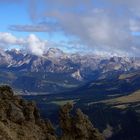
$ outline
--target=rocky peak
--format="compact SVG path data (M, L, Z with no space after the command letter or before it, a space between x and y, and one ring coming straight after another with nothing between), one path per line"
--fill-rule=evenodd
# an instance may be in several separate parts
M5 50L0 49L0 66L5 65L9 65L7 64L11 63L11 61L12 57L4 51Z
M38 110L34 102L28 102L17 96L14 96L12 89L8 86L1 86L0 89L0 138L7 140L51 140L56 140L56 136L55 136L54 132L51 131L55 129L53 129L52 126L49 121L45 121L40 118L40 115Z
M79 68L78 70L73 73L72 72L72 77L80 81L84 80L83 79L80 73L80 72Z
M57 48L49 48L45 54L44 55L49 58L58 58L62 57L66 55L63 51Z
M101 135L95 127L94 129L94 127L90 121L89 122L88 116L87 116L79 109L76 110L75 116L71 115L71 113L70 113L73 107L73 105L68 103L68 104L65 105L61 108L60 113L60 126L62 130L63 134L61 138L61 140L102 140L104 139Z

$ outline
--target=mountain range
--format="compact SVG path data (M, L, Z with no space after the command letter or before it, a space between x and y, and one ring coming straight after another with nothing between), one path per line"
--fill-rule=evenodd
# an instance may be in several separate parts
M140 58L133 57L103 56L87 54L69 54L65 53L59 49L54 48L50 48L41 56L34 55L20 50L19 51L15 50L0 50L0 84L7 84L11 86L15 89L15 94L21 94L23 98L30 101L32 100L36 101L38 109L39 108L41 117L45 119L48 118L52 121L56 129L56 132L59 133L58 125L59 121L59 115L58 111L61 107L67 103L74 104L74 111L77 108L81 108L84 113L88 115L91 121L99 130L105 138L107 140L116 140L120 139L127 140L139 140L140 136L139 132L140 128L140 67ZM75 130L70 136L74 134Z
M14 50L16 49L8 50L0 50L0 83L8 84L18 91L18 93L25 94L42 94L57 93L74 89L85 84L90 81L108 79L113 79L117 78L122 74L126 74L132 72L138 71L140 68L140 58L136 57L129 57L107 56L101 56L93 54L71 54L65 53L61 50L56 48L50 48L41 56L34 55L21 50Z

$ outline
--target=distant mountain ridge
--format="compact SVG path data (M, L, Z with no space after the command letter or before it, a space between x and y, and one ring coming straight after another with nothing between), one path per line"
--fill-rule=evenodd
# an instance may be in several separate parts
M128 73L132 71L136 71L140 69L140 58L118 57L106 57L95 55L91 55L69 54L65 53L61 50L56 48L50 48L41 56L37 56L32 54L26 53L23 51L14 49L5 51L0 49L0 71L1 76L0 83L4 83L12 85L15 88L24 90L23 87L28 91L47 92L55 93L61 91L69 89L72 87L76 87L89 81L93 81L93 80L114 78L118 77L121 73Z

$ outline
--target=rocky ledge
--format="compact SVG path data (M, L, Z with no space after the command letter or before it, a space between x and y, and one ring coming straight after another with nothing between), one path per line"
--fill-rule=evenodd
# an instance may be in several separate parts
M60 129L62 130L62 134L58 137L55 133L55 130L49 120L45 120L41 119L39 112L34 102L29 102L23 99L18 96L15 96L13 90L8 86L1 86L0 89L0 140L101 140L105 139L102 136L89 120L87 116L83 114L81 110L77 109L75 116L72 116L70 112L71 111L73 107L71 104L67 104L60 108Z

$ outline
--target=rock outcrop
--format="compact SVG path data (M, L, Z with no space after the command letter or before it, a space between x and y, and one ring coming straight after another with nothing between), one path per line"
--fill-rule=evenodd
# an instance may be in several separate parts
M38 110L34 102L28 102L17 96L14 96L14 94L12 90L9 86L1 86L0 89L0 140L101 140L103 139L100 133L93 126L86 115L85 115L78 109L75 116L71 116L70 113L72 106L71 104L67 104L61 108L60 113L60 127L62 130L62 135L58 137L55 133L55 130L49 120L45 121L40 118L40 115Z
M61 140L102 140L104 139L101 134L100 134L96 128L94 128L94 127L90 121L89 122L88 116L87 116L79 109L76 110L75 116L72 116L70 113L71 109L72 111L73 105L71 104L67 104L63 106L60 110L60 126L62 130L62 133Z
M34 102L28 102L16 96L14 96L14 94L11 88L7 86L3 86L1 87L0 88L0 140L56 140L56 136L55 135L54 130L50 122L51 121L45 121L41 119L40 120L40 116L36 106Z

